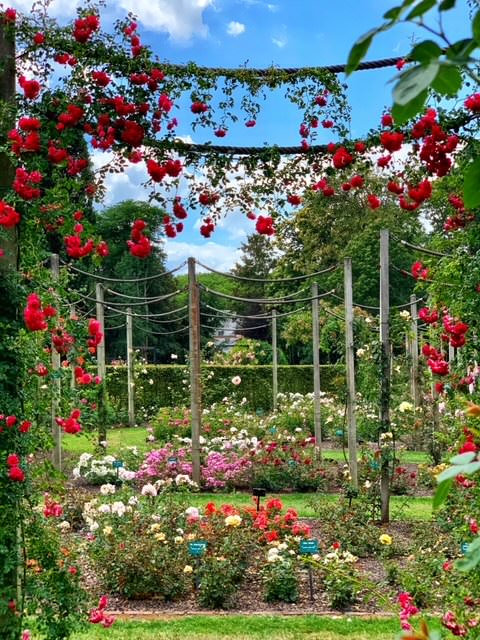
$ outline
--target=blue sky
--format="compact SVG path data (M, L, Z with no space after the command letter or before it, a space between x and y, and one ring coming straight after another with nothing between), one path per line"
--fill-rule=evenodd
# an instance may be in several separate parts
M364 32L381 23L383 12L398 3L393 0L205 0L107 0L106 21L123 16L130 10L138 16L140 36L163 59L177 63L192 61L205 66L242 66L261 67L273 65L282 67L319 66L345 62L352 43ZM183 234L166 245L169 266L175 266L190 254L217 268L228 269L236 262L239 245L253 229L252 223L236 213L220 224L209 242L200 237L193 215ZM381 112L390 104L391 85L387 83L395 75L395 69L358 72L348 79L348 96L352 109L351 135L358 138L378 124ZM299 117L277 97L267 102L254 129L247 129L242 125L231 129L227 141L232 144L261 145L265 143L285 145L298 144ZM401 26L375 39L367 58L372 59L400 56L408 52L413 40L420 37L411 26ZM146 178L142 168L135 165L127 174L111 176L106 205L128 198L146 199L147 195L139 185ZM452 40L469 34L469 24L466 0L459 0L457 9L446 14L445 27ZM50 11L60 19L73 17L75 1L53 0ZM21 10L28 10L31 0L15 0L9 4ZM195 135L181 123L177 133L182 136ZM318 142L327 142L331 139L326 131ZM99 163L106 159L96 158Z

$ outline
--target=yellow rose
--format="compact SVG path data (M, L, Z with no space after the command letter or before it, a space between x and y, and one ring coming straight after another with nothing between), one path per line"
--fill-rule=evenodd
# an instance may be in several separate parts
M392 544L393 540L391 536L387 534L381 534L379 538L380 543L387 546Z
M161 532L154 536L157 541L165 541L166 538L165 533Z
M185 574L189 574L193 573L193 567L190 565L186 565L183 570L184 575Z
M228 526L237 527L241 524L242 520L242 518L238 515L230 515L232 516L227 516L225 519L225 525Z

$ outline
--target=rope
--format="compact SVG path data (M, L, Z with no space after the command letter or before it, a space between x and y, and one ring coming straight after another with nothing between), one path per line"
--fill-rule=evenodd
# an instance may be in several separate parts
M218 309L207 304L206 303L206 307L221 314L231 314L225 319L271 319L271 313L266 313L255 315L247 315L235 314L237 313ZM307 308L304 306L297 309L279 314L275 315L277 319L283 317L295 314L305 310ZM201 315L204 315L206 317L218 318L218 315L208 314L201 312Z
M148 297L142 296L137 296L129 295L106 288L104 291L116 296L128 299L137 300L141 300L145 303L158 301L160 298L157 296ZM183 289L179 291L185 291L187 289ZM165 295L171 295L170 293ZM112 303L115 304L120 304L118 303Z
M170 324L183 320L187 319L189 317L187 313L182 316L177 318L171 318L167 320L153 320L151 321L155 324Z
M274 71L288 76L295 75L302 73L306 75L326 71L335 74L339 74L345 72L346 64L337 64L317 67L269 68L242 68L241 71L243 76L263 77L267 76ZM181 65L166 63L162 63L162 70L169 74L174 73L178 74L184 72L191 75L200 76L205 75L209 76L213 75L229 77L233 75L237 76L239 70L235 68L213 67L203 67L195 65ZM362 62L356 67L355 71L370 70L395 66L399 61L404 59L404 57L396 57Z
M165 295L154 298L144 299L140 302L129 302L123 303L110 301L109 304L114 306L114 310L118 310L115 308L119 306L126 307L143 306L154 303L169 299L187 290L186 288L182 288L170 293ZM128 295L123 297L129 297Z
M265 324L261 325L259 325L252 327L239 328L238 331L235 331L231 330L228 332L230 336L241 335L241 332L246 331L256 330L257 329L269 327L271 325ZM212 329L213 327L206 325L200 324L200 328L201 327L208 329ZM216 338L220 338L223 336L217 335ZM229 336L224 336L227 337Z
M392 234L390 235L398 242L399 242L405 246L414 250L430 255L438 257L452 257L448 254L439 252L415 245L399 238Z
M109 310L115 312L115 315L120 315L127 316L129 315L127 311L110 306L110 304L100 300L87 296L80 294L77 290L76 295L85 300L89 300L93 302L103 304L104 308ZM152 318L161 317L172 314L185 309L188 308L187 305L183 306L183 307L169 311L160 313L143 314L133 313L130 314L132 318L143 318L148 320ZM107 316L110 317L115 317L113 316Z
M124 328L126 325L126 323L123 323L123 324L115 326L116 327L106 327L105 325L104 330L107 331L112 330L116 330L122 328Z
M373 310L378 311L380 310L380 307L371 306L362 304L356 302L352 302L353 306L356 307ZM344 302L344 299L339 296L332 293L332 297L333 297L343 302Z
M94 278L94 279L109 282L129 283L144 282L157 279L171 274L181 269L186 265L186 260L177 267L169 271L164 272L150 276L142 277L143 278L127 279L114 278L103 276L97 274L91 273L74 266L70 263L67 263L60 259L61 264L69 268L73 271Z
M440 284L443 286L451 287L455 287L457 285L450 283L438 283L437 281L430 279L426 278L422 278L417 280L423 282L436 284ZM398 267L393 264L390 264L391 267L398 272L402 273L402 275L408 276L414 279L414 281L418 279L413 276L413 274L406 270L402 269Z
M338 314L332 311L325 307L323 307L323 309L327 314L328 315L332 316L342 321L343 322L345 322L345 318Z
M274 283L289 282L303 280L336 270L338 266L337 264L323 270L311 273L311 274L287 278L273 279L251 278L240 276L230 273L220 272L196 260L197 264L210 272L227 277L239 280L251 282L270 283Z
M136 327L138 331L141 331L150 335L171 335L179 333L185 331L189 329L189 327L188 326L177 330L175 330L164 332L160 332L148 330L140 327Z
M333 295L334 289L314 297L302 298L290 300L287 295L283 298L261 299L252 299L233 296L213 290L200 284L200 288L209 293L224 298L244 302L253 302L259 304L295 304L300 302L304 302L322 298L329 295ZM298 295L299 292L295 292L297 293L292 295Z

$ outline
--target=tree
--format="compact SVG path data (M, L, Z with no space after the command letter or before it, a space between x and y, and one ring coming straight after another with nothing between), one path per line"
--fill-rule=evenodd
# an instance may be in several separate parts
M96 228L110 248L110 253L102 261L99 274L105 277L134 281L130 282L112 282L106 284L105 299L107 303L118 304L117 311L106 309L106 350L109 359L126 358L126 336L124 326L114 328L119 325L125 325L125 310L128 302L132 303L132 311L143 317L134 319L134 328L133 337L134 347L139 349L148 360L154 362L170 362L170 354L186 350L188 343L188 332L165 335L188 325L188 319L174 320L186 315L185 311L155 318L155 314L160 314L171 311L182 306L176 297L156 302L147 300L170 294L178 288L173 275L166 273L165 263L166 255L163 249L163 241L159 236L159 230L164 214L161 208L141 202L128 200L117 204L102 211L97 214ZM155 240L151 254L147 257L140 260L130 254L125 238L129 236L132 224L137 218L147 221L149 232ZM118 292L121 296L110 294L109 289ZM145 304L138 304L142 299L146 300Z
M355 302L362 305L378 306L379 294L379 233L383 227L392 231L391 262L396 268L406 271L407 275L393 268L391 272L391 305L406 303L415 286L415 281L408 277L412 260L411 254L394 238L420 243L426 236L419 221L410 215L399 215L397 207L389 200L388 195L384 193L382 206L374 211L367 205L366 200L355 195L342 193L329 199L313 194L295 215L279 224L276 245L283 248L277 266L277 272L286 277L311 273L329 267L337 266L336 270L318 277L320 290L327 291L334 287L337 296L342 297L343 287L343 259L348 256L352 258ZM380 180L376 178L377 187Z
M277 260L270 237L256 234L248 236L247 241L241 244L242 255L232 271L233 275L246 280L236 280L235 295L239 297L253 299L264 299L270 296L271 289L267 283L254 281L260 279L270 279ZM268 320L253 318L239 318L240 333L246 337L261 340L268 340L271 332ZM237 301L232 303L232 307L239 315L252 316L269 313L272 307L254 301L248 302ZM268 326L259 327L264 324Z

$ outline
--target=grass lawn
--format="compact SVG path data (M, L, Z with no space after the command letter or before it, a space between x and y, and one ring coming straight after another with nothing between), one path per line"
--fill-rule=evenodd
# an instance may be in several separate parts
M391 502L392 518L395 519L395 512L402 508L402 519L427 521L431 519L431 499L427 497L415 497L393 496ZM135 446L144 451L152 446L145 441L146 431L142 428L120 428L109 430L107 452L113 454L119 451L122 447ZM211 501L221 504L227 502L240 506L252 504L252 497L247 493L209 493L193 494L192 499L192 506L203 506ZM315 494L294 493L288 494L274 495L281 498L285 508L294 508L298 513L300 517L314 517L315 513L311 506L311 501L320 497ZM82 434L77 436L69 436L64 438L64 449L74 458L84 452L94 452L96 439L92 434ZM414 451L412 452L404 452L403 462L426 460L426 454ZM337 459L342 459L343 455L341 450L325 451L325 456ZM321 499L328 502L338 499L338 495L328 495L322 494ZM273 497L273 493L267 497Z
M153 446L146 442L146 432L145 428L134 427L136 428L123 427L121 428L109 429L107 438L108 444L107 452L114 455L121 447L136 446L141 450L145 451ZM80 434L76 436L65 436L63 440L63 445L66 451L76 455L85 452L93 453L96 445L96 434ZM401 451L399 458L400 462L405 464L409 464L427 463L429 459L428 454L420 451ZM324 449L323 456L328 459L339 460L345 460L344 452L340 449Z
M391 517L395 519L395 511L403 510L401 520L414 520L429 521L432 515L431 498L427 497L415 497L391 496ZM299 516L304 518L315 517L315 513L311 505L312 500L319 501L332 502L338 499L338 495L330 494L287 493L285 494L268 494L262 501L275 496L281 500L285 509L293 508L298 512ZM252 498L248 493L209 493L193 494L191 498L191 505L199 507L205 505L209 502L214 502L218 505L224 503L228 503L238 506L245 506L253 504Z
M255 639L296 640L306 637L312 640L365 640L374 639L391 640L398 639L400 634L400 625L397 617L385 618L351 618L347 615L330 618L312 615L293 616L287 617L279 615L274 616L206 615L167 619L160 621L117 622L109 629L91 627L87 633L74 635L72 640L100 640L104 638L111 640L218 640L227 637L243 640ZM440 626L437 620L428 620L430 630L438 630ZM418 628L419 624L414 622L414 626Z
M74 635L74 640L99 640L103 638L113 640L219 640L228 636L239 640L256 639L295 640L306 637L316 640L340 640L346 638L353 640L367 640L374 638L385 640L389 639L393 640L398 637L400 629L398 618L378 619L351 618L344 616L335 619L309 615L287 617L279 616L227 616L191 616L152 622L127 622L117 621L109 630L92 626L87 633Z

